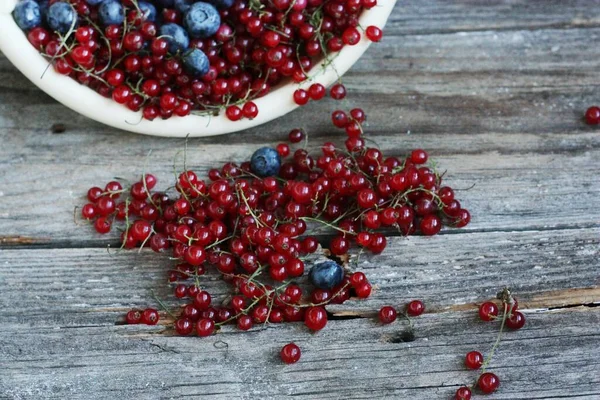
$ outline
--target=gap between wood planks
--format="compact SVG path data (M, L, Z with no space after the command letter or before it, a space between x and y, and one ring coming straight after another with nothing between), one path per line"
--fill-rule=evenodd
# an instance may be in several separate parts
M520 309L538 313L549 312L581 312L593 308L600 307L600 287L593 288L577 288L545 292L535 296L530 300L521 302ZM328 310L328 319L332 321L339 320L368 319L377 319L377 311L360 311L344 310L342 306L333 306L333 311ZM156 335L167 336L176 336L172 329L166 328L175 321L167 314L162 316L159 325L165 327L162 331L145 332L125 335L143 337ZM474 311L478 309L478 303L468 303L428 310L428 314L436 314L450 312ZM414 341L410 328L389 339L394 343ZM128 311L122 308L112 309L103 308L88 311L92 312L103 312ZM113 325L126 325L125 321L118 321Z
M96 239L91 239L82 241L60 240L54 241L50 238L44 237L18 236L0 236L0 249L25 249L29 248L38 249L66 249L97 248L105 248L118 249L122 243L116 240ZM532 227L497 228L489 229L481 228L475 229L453 228L441 231L438 235L455 235L477 233L518 232L535 232L573 230L600 228L600 224L592 222L588 223L571 224L561 224L554 226ZM389 238L404 237L406 236L396 230L388 229L381 231ZM311 235L327 243L327 239L333 237L333 234L316 234Z

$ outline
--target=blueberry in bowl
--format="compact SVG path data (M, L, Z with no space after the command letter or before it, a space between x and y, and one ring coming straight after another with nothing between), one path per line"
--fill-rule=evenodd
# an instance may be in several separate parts
M17 4L13 12L13 16L15 21L19 27L23 30L29 30L35 28L41 24L41 13L40 8L38 3L33 0L26 0Z
M48 9L46 15L46 20L49 27L53 30L62 34L66 33L77 23L77 14L73 7L69 4L64 2L58 2L51 5Z
M185 51L189 46L189 37L185 30L181 26L174 23L168 23L161 26L159 31L161 36L163 36L169 45L169 53L174 54Z
M124 10L122 4L117 0L104 0L99 6L98 11L99 17L102 22L104 26L113 25L119 25L123 24L125 18L124 14Z
M184 23L190 36L197 38L206 38L215 34L219 28L221 21L219 13L215 7L209 3L197 2L189 8L184 18Z

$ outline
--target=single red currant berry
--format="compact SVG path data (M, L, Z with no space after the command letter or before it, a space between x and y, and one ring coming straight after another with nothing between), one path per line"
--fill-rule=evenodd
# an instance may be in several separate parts
M465 365L467 368L475 370L481 368L482 364L483 366L484 359L483 355L479 352L475 351L471 351L466 354L465 361Z
M397 317L397 313L395 309L391 306L385 306L380 309L380 310L378 314L379 319L381 323L386 324L387 324L391 323L395 321Z
M365 121L366 121L366 115L364 111L360 108L355 108L350 111L350 116L356 121L361 124L362 123Z
M481 320L486 321L491 321L497 318L498 314L498 307L495 303L491 302L486 302L482 304L481 304L479 308L479 316Z
M407 314L414 317L421 315L425 310L425 306L423 302L419 300L414 300L410 302L409 302L406 309Z
M281 143L276 146L277 153L278 152L281 157L286 157L289 155L290 151L290 146L285 143Z
M305 135L304 131L301 129L292 129L288 135L288 138L291 143L298 143L303 140L303 139Z
M379 42L382 38L383 33L381 29L375 26L368 26L365 32L368 39L372 41L373 42Z
M194 299L194 305L197 309L201 310L205 310L209 308L211 304L211 297L209 293L205 291L200 291L196 296Z
M348 117L346 113L340 110L337 110L332 113L332 121L333 125L339 128L344 128L348 125L349 121Z
M417 164L417 165L426 163L428 159L428 153L421 149L416 149L411 152L410 159L411 160L413 164Z
M311 307L306 311L304 319L305 324L309 329L314 331L318 331L322 329L326 326L327 322L327 314L324 308L319 306L314 306L316 307Z
M367 278L363 272L354 272L350 277L350 284L355 288L367 282Z
M363 298L361 299L368 298L371 294L372 290L372 286L367 282L364 282L354 287L356 288L354 288L356 294L358 298Z
M600 124L600 107L596 106L593 106L588 108L585 114L585 119L588 125L596 125Z
M97 211L95 205L93 204L88 203L83 206L81 212L83 218L88 220L92 219L97 215Z
M307 91L303 89L297 89L293 94L293 98L295 103L301 106L307 104L309 100L309 95Z
M210 319L204 318L199 320L196 324L196 329L198 336L202 337L206 337L212 335L214 331L215 327L214 321Z
M186 318L182 318L175 321L174 326L176 331L178 335L186 336L192 333L194 327L192 321Z
M128 85L120 85L114 89L112 94L112 98L116 103L120 104L124 104L128 102L128 101L131 97L133 93Z
M472 394L471 390L467 387L464 386L459 388L456 392L455 396L455 400L471 400L471 396Z
M454 220L454 226L455 226L459 228L466 226L470 221L471 217L469 211L465 209L459 209L456 217Z
M108 219L107 217L99 217L94 223L94 227L97 232L101 234L105 234L109 232L110 232L111 227L111 223Z
M361 37L360 33L357 28L353 27L348 27L342 34L342 40L344 44L349 45L355 45L360 41Z
M343 255L347 253L350 247L350 241L346 238L342 236L337 236L331 241L330 246L330 251L335 255L339 255L337 256Z
M282 348L280 354L282 361L287 364L293 364L300 360L301 354L301 350L297 345L293 343L289 343Z
M242 112L244 117L249 119L253 119L257 117L259 111L257 106L254 102L250 101L246 103L245 103L243 107L242 108Z
M243 116L243 112L242 111L239 107L235 105L232 105L226 108L226 115L228 119L232 121L236 121L240 120Z
M92 202L92 203L96 203L99 200L103 193L102 189L98 187L93 187L88 190L87 195L88 200Z
M517 330L522 328L525 324L526 320L524 315L519 311L515 311L517 312L514 312L507 318L505 322L507 327L511 329Z
M419 227L424 236L430 236L435 235L440 232L442 225L442 221L437 215L433 214L425 215L420 222Z
M319 100L323 98L326 94L326 90L324 86L322 84L318 83L314 83L309 87L308 91L309 95L312 100Z
M336 84L331 87L330 91L330 95L332 99L339 100L345 98L346 94L346 89L344 85L342 84Z
M130 310L126 315L126 320L127 324L139 324L141 320L142 316L142 313L138 310Z
M481 375L478 380L478 386L482 392L488 394L494 392L498 387L500 383L499 379L496 375L492 373L486 372Z
M159 319L159 315L157 310L151 308L147 308L149 309L144 310L141 316L141 323L148 325L155 325L158 323Z
M240 330L246 331L252 328L253 324L252 318L250 316L246 315L242 315L238 317L237 321L237 325Z

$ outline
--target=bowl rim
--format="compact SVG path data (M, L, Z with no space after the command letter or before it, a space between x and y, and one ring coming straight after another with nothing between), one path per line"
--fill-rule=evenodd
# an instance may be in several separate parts
M185 117L173 117L167 120L157 119L150 121L142 119L142 111L135 112L101 95L71 78L57 73L28 41L26 36L13 20L11 13L18 0L2 0L0 7L0 51L33 83L49 95L67 107L87 117L115 128L146 135L169 137L202 137L220 135L248 129L266 123L299 107L293 100L293 92L299 88L306 88L314 83L320 83L327 87L337 81L362 55L371 43L363 32L359 43L353 46L345 46L339 53L334 53L325 66L323 62L313 67L309 74L309 79L301 83L289 82L273 90L265 96L252 100L260 111L256 118L233 121L228 120L223 111L217 116L191 114ZM376 6L363 12L359 19L359 25L365 28L372 25L383 28L397 0L380 0Z

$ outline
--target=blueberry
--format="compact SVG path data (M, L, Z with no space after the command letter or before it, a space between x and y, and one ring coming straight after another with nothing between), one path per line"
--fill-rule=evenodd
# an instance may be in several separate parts
M342 267L334 261L327 261L314 265L309 272L309 277L312 283L318 288L326 290L331 289L342 282L344 274Z
M204 75L208 72L210 64L208 58L205 53L198 49L194 49L185 53L182 58L185 67L188 72L196 77L200 77Z
M186 14L187 12L191 7L194 2L194 0L174 0L174 6L176 10L183 14Z
M138 6L140 10L145 17L146 22L147 21L155 21L156 19L157 12L155 7L153 4L143 1L138 1Z
M32 0L25 0L17 4L13 12L13 17L18 26L23 30L29 30L35 28L41 24L41 14L39 4Z
M53 30L62 34L67 33L76 22L77 20L77 15L74 9L71 5L64 2L58 2L51 5L47 10L46 19L49 27Z
M96 6L105 0L86 0L86 1L89 5Z
M124 10L122 5L120 1L114 0L104 0L100 5L98 9L98 13L101 20L104 26L113 25L121 25L124 21Z
M164 38L169 44L169 51L171 54L175 54L179 51L184 52L189 46L189 39L188 35L184 29L179 25L172 23L161 25L160 30L160 36L164 36Z
M207 0L217 8L220 9L227 9L231 7L233 5L234 1L235 0Z
M276 175L279 171L281 164L281 159L279 153L275 149L267 147L263 147L255 151L251 158L251 169L253 173L261 177L264 177Z
M220 15L214 6L210 4L202 2L197 2L190 7L184 18L184 24L191 37L198 38L206 38L216 33L221 23Z

